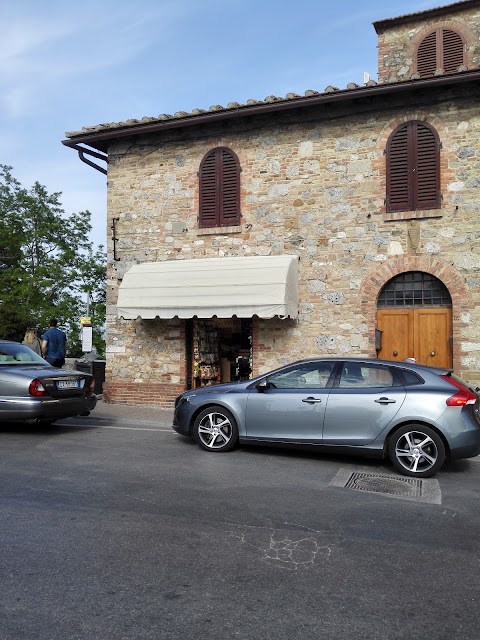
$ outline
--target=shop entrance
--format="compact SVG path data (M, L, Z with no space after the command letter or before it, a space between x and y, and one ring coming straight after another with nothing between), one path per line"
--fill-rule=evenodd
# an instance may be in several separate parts
M251 377L252 369L252 323L251 319L230 318L226 319L195 319L188 322L187 329L187 386L191 389L220 383L247 380Z

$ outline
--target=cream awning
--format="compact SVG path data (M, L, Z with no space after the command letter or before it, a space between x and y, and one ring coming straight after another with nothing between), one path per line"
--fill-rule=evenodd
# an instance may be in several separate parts
M296 318L298 313L298 256L276 256L234 257L164 261L133 265L125 275L119 289L117 307L118 318L133 319L173 318L212 317L228 318L234 316L248 318L257 315L262 318L271 318L275 316Z

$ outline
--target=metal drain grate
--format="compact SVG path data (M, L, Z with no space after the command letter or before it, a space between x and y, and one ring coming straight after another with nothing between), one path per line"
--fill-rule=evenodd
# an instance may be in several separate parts
M411 478L402 478L373 474L354 472L350 477L344 486L351 489L362 491L387 494L399 496L418 497L422 497L422 480Z
M351 468L341 468L328 485L332 487L346 488L396 499L433 504L442 504L442 495L438 481L434 479L418 479L389 474L380 474L372 473L370 468L365 466L357 467L358 471L353 472Z

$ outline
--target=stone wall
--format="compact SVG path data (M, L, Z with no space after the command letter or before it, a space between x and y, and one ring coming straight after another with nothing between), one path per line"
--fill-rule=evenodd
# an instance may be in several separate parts
M136 262L230 256L295 254L300 257L300 315L298 321L256 320L254 327L254 375L289 361L314 355L375 356L374 339L376 298L382 285L403 266L434 273L449 286L454 306L454 365L459 374L480 385L480 221L479 217L480 121L476 99L461 95L454 98L449 94L432 107L410 109L395 105L355 114L310 113L303 122L251 122L215 131L198 127L185 133L167 133L111 146L109 150L108 187L109 228L112 218L118 218L116 252L120 260L114 262L112 240L108 245L107 371L105 398L114 401L167 404L185 387L185 323L179 320L127 321L116 318L117 292L124 272ZM443 201L441 210L390 215L385 213L385 143L398 122L422 118L437 128L442 144L441 178ZM241 226L227 229L198 229L198 168L205 153L217 146L233 148L241 163ZM411 225L415 225L417 242L412 245Z
M454 30L461 35L466 45L466 65L468 69L480 67L480 7L455 12L451 15L434 18L427 16L422 19L417 18L408 23L394 26L380 30L378 36L378 59L379 65L378 78L380 82L391 82L408 79L415 71L415 56L416 50L421 41L436 27L442 27Z

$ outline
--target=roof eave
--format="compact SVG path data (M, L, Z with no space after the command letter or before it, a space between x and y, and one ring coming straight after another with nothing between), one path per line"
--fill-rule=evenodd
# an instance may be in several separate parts
M101 151L106 151L109 141L121 138L154 133L167 129L181 128L246 117L250 115L261 115L273 112L289 110L382 95L392 95L415 90L453 86L469 82L480 81L480 70L476 69L449 75L437 76L432 78L411 80L335 91L334 92L276 102L241 106L235 109L203 113L199 115L194 114L183 117L142 124L120 126L90 133L76 135L62 141L65 146L74 147L80 143Z
M397 17L385 19L373 22L373 25L377 34L381 31L400 25L421 20L434 18L445 15L459 12L476 6L479 4L479 0L465 0L463 1L441 6L426 10L403 15Z

